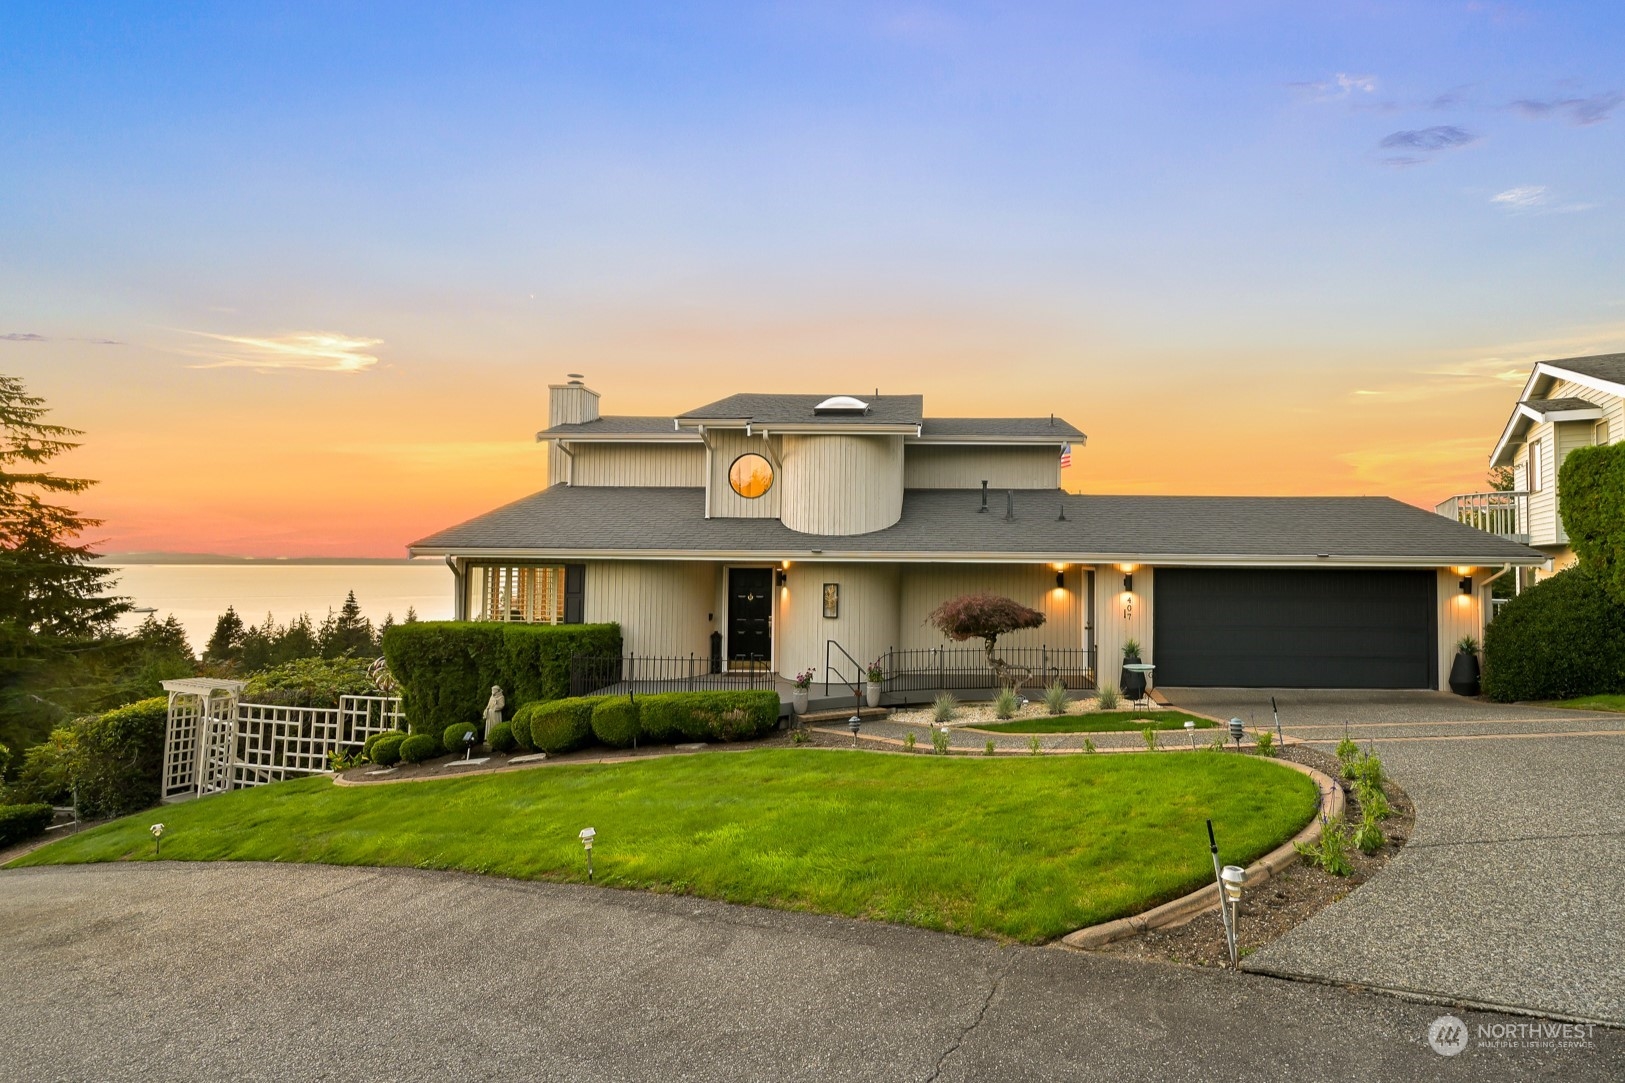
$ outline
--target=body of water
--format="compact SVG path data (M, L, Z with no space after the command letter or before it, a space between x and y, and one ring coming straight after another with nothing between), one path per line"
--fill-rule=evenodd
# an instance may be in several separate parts
M173 613L184 626L194 651L201 653L220 615L230 604L248 625L261 625L269 613L280 625L306 612L318 626L330 608L337 609L352 589L364 614L376 625L391 613L398 624L411 606L422 620L451 619L453 602L453 577L442 561L373 564L211 563L109 564L118 580L113 592L130 598L135 606L154 608L159 621ZM144 618L144 613L125 617L120 625L131 629Z

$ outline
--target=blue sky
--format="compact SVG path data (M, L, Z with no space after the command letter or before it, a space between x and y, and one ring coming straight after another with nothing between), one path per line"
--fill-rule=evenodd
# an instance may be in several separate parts
M1537 358L1625 348L1625 280L1618 178L1625 174L1625 9L1613 4L1191 4L1120 5L782 4L756 5L15 5L0 26L0 371L20 373L94 439L82 454L115 541L166 547L187 484L229 486L243 501L212 547L297 549L326 542L314 524L266 534L254 509L332 517L339 493L303 499L278 479L333 461L374 487L432 494L351 546L392 552L412 531L538 487L540 396L563 371L586 371L612 411L669 413L736 390L923 390L932 412L1064 413L1092 436L1067 485L1095 491L1389 492L1423 503L1476 484L1515 387L1509 375ZM172 410L204 411L254 444L197 462L149 422Z

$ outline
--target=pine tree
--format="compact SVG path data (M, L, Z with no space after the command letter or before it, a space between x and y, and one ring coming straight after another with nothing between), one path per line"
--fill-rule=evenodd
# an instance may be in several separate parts
M409 606L404 618L404 623L417 623L419 619L414 606Z
M338 614L330 613L322 628L319 638L322 656L326 658L350 657L366 657L374 655L374 631L370 620L363 616L353 590L350 590Z
M301 613L276 635L271 653L271 664L278 664L304 658L318 657L320 653L317 632L308 613Z
M246 629L242 620L235 612L234 607L228 605L227 609L218 619L213 633L204 650L204 661L219 664L241 661Z
M248 627L243 633L238 662L242 674L256 673L272 665L276 644L282 634L275 622L272 614L267 613L263 626Z
M392 612L387 612L385 618L378 626L373 645L373 653L381 656L384 637L389 630L395 626L395 620Z

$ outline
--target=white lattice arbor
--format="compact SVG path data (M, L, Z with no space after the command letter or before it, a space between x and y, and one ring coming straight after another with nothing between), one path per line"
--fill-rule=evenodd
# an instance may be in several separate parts
M169 697L162 794L165 800L212 793L330 771L329 754L358 751L368 736L403 726L400 697L378 696L342 696L338 708L290 707L239 702L244 682L201 678L162 682Z

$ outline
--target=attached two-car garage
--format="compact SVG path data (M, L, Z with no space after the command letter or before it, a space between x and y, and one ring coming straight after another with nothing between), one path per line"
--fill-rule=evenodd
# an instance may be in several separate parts
M1156 684L1163 686L1341 688L1437 688L1437 575L1431 570L1340 569L1223 569L1160 567L1156 571L1153 622Z

